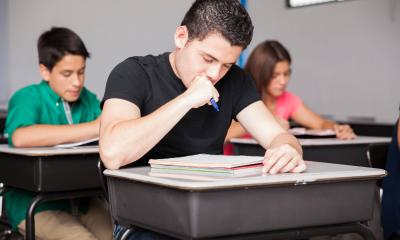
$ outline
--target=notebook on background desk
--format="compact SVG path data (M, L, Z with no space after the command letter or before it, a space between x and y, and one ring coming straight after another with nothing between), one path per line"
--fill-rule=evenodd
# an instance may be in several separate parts
M289 132L298 138L336 138L336 135L334 131L330 129L324 130L315 130L303 128L292 128L288 130Z
M70 143L60 144L53 146L56 148L70 148L84 146L98 146L99 144L99 137L91 139L90 139L78 142Z

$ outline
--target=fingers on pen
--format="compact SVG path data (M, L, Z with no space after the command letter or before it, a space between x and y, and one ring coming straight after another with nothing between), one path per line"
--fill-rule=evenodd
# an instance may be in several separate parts
M219 96L220 98L219 91L218 93L217 88L216 90L212 84L211 94L210 92L211 95L210 99L212 99L216 102L220 101L219 100ZM210 101L206 104L211 105L212 105Z
M218 91L217 91L214 87L213 98L217 103L219 100L220 95Z

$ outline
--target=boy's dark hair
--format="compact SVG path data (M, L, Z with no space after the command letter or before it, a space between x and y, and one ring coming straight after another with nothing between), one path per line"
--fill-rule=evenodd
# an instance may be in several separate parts
M274 70L277 63L283 61L287 61L290 65L292 61L291 57L288 50L279 42L275 40L266 40L255 47L251 53L248 59L244 69L252 76L255 81L258 92L262 94L269 85L271 81Z
M67 28L53 27L48 31L44 32L39 38L37 44L39 59L39 63L44 65L50 72L59 60L60 61L64 56L69 54L82 56L85 59L91 56L87 50L82 40L76 33L71 30Z
M234 46L240 46L244 49L248 46L252 38L254 26L248 13L238 0L196 0L185 15L180 25L187 27L189 35L189 41L195 39L203 40L209 33L219 33L229 41Z

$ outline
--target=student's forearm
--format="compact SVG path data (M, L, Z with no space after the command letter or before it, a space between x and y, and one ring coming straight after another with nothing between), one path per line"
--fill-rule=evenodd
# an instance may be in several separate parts
M228 143L230 139L235 138L237 138L243 136L246 132L246 130L240 125L241 124L235 121L232 121L230 128L228 130L227 135L225 139L225 143Z
M327 129L331 129L333 130L335 125L338 123L328 120L324 119L324 120L321 125L321 128L319 129L323 130Z
M51 125L39 124L20 128L15 131L12 136L12 142L15 147L36 147L51 146L64 143L78 142L92 138L98 137L99 133L99 124L98 120L90 122L81 124L65 125Z
M152 113L143 117L136 119L120 121L108 126L102 127L100 142L100 151L101 157L107 168L112 169L117 169L122 166L138 160L158 143L182 118L192 107L188 102L185 95L181 95L167 103Z
M281 133L274 138L269 146L265 146L266 150L268 147L270 148L274 148L280 146L284 144L288 144L297 150L300 155L304 154L303 153L302 148L299 142L292 134L286 133Z

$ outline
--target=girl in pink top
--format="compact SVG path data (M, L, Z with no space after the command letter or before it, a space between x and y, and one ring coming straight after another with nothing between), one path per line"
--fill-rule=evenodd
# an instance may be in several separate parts
M285 91L283 94L276 99L276 107L274 113L274 115L281 118L285 120L289 120L299 107L301 107L303 104L302 100L299 97L288 91Z
M289 79L291 75L291 58L289 53L285 47L280 43L276 41L264 41L255 48L250 55L245 67L245 70L252 76L255 81L256 86L266 106L273 114L282 127L289 129L288 118L307 128L319 130L331 129L335 131L337 138L342 139L352 139L356 137L349 125L341 125L329 120L323 118L314 112L305 105L298 96L291 93L286 90ZM239 123L233 122L229 130L226 138L226 142L235 137L245 137L246 133ZM226 148L224 153L229 154L233 151Z

